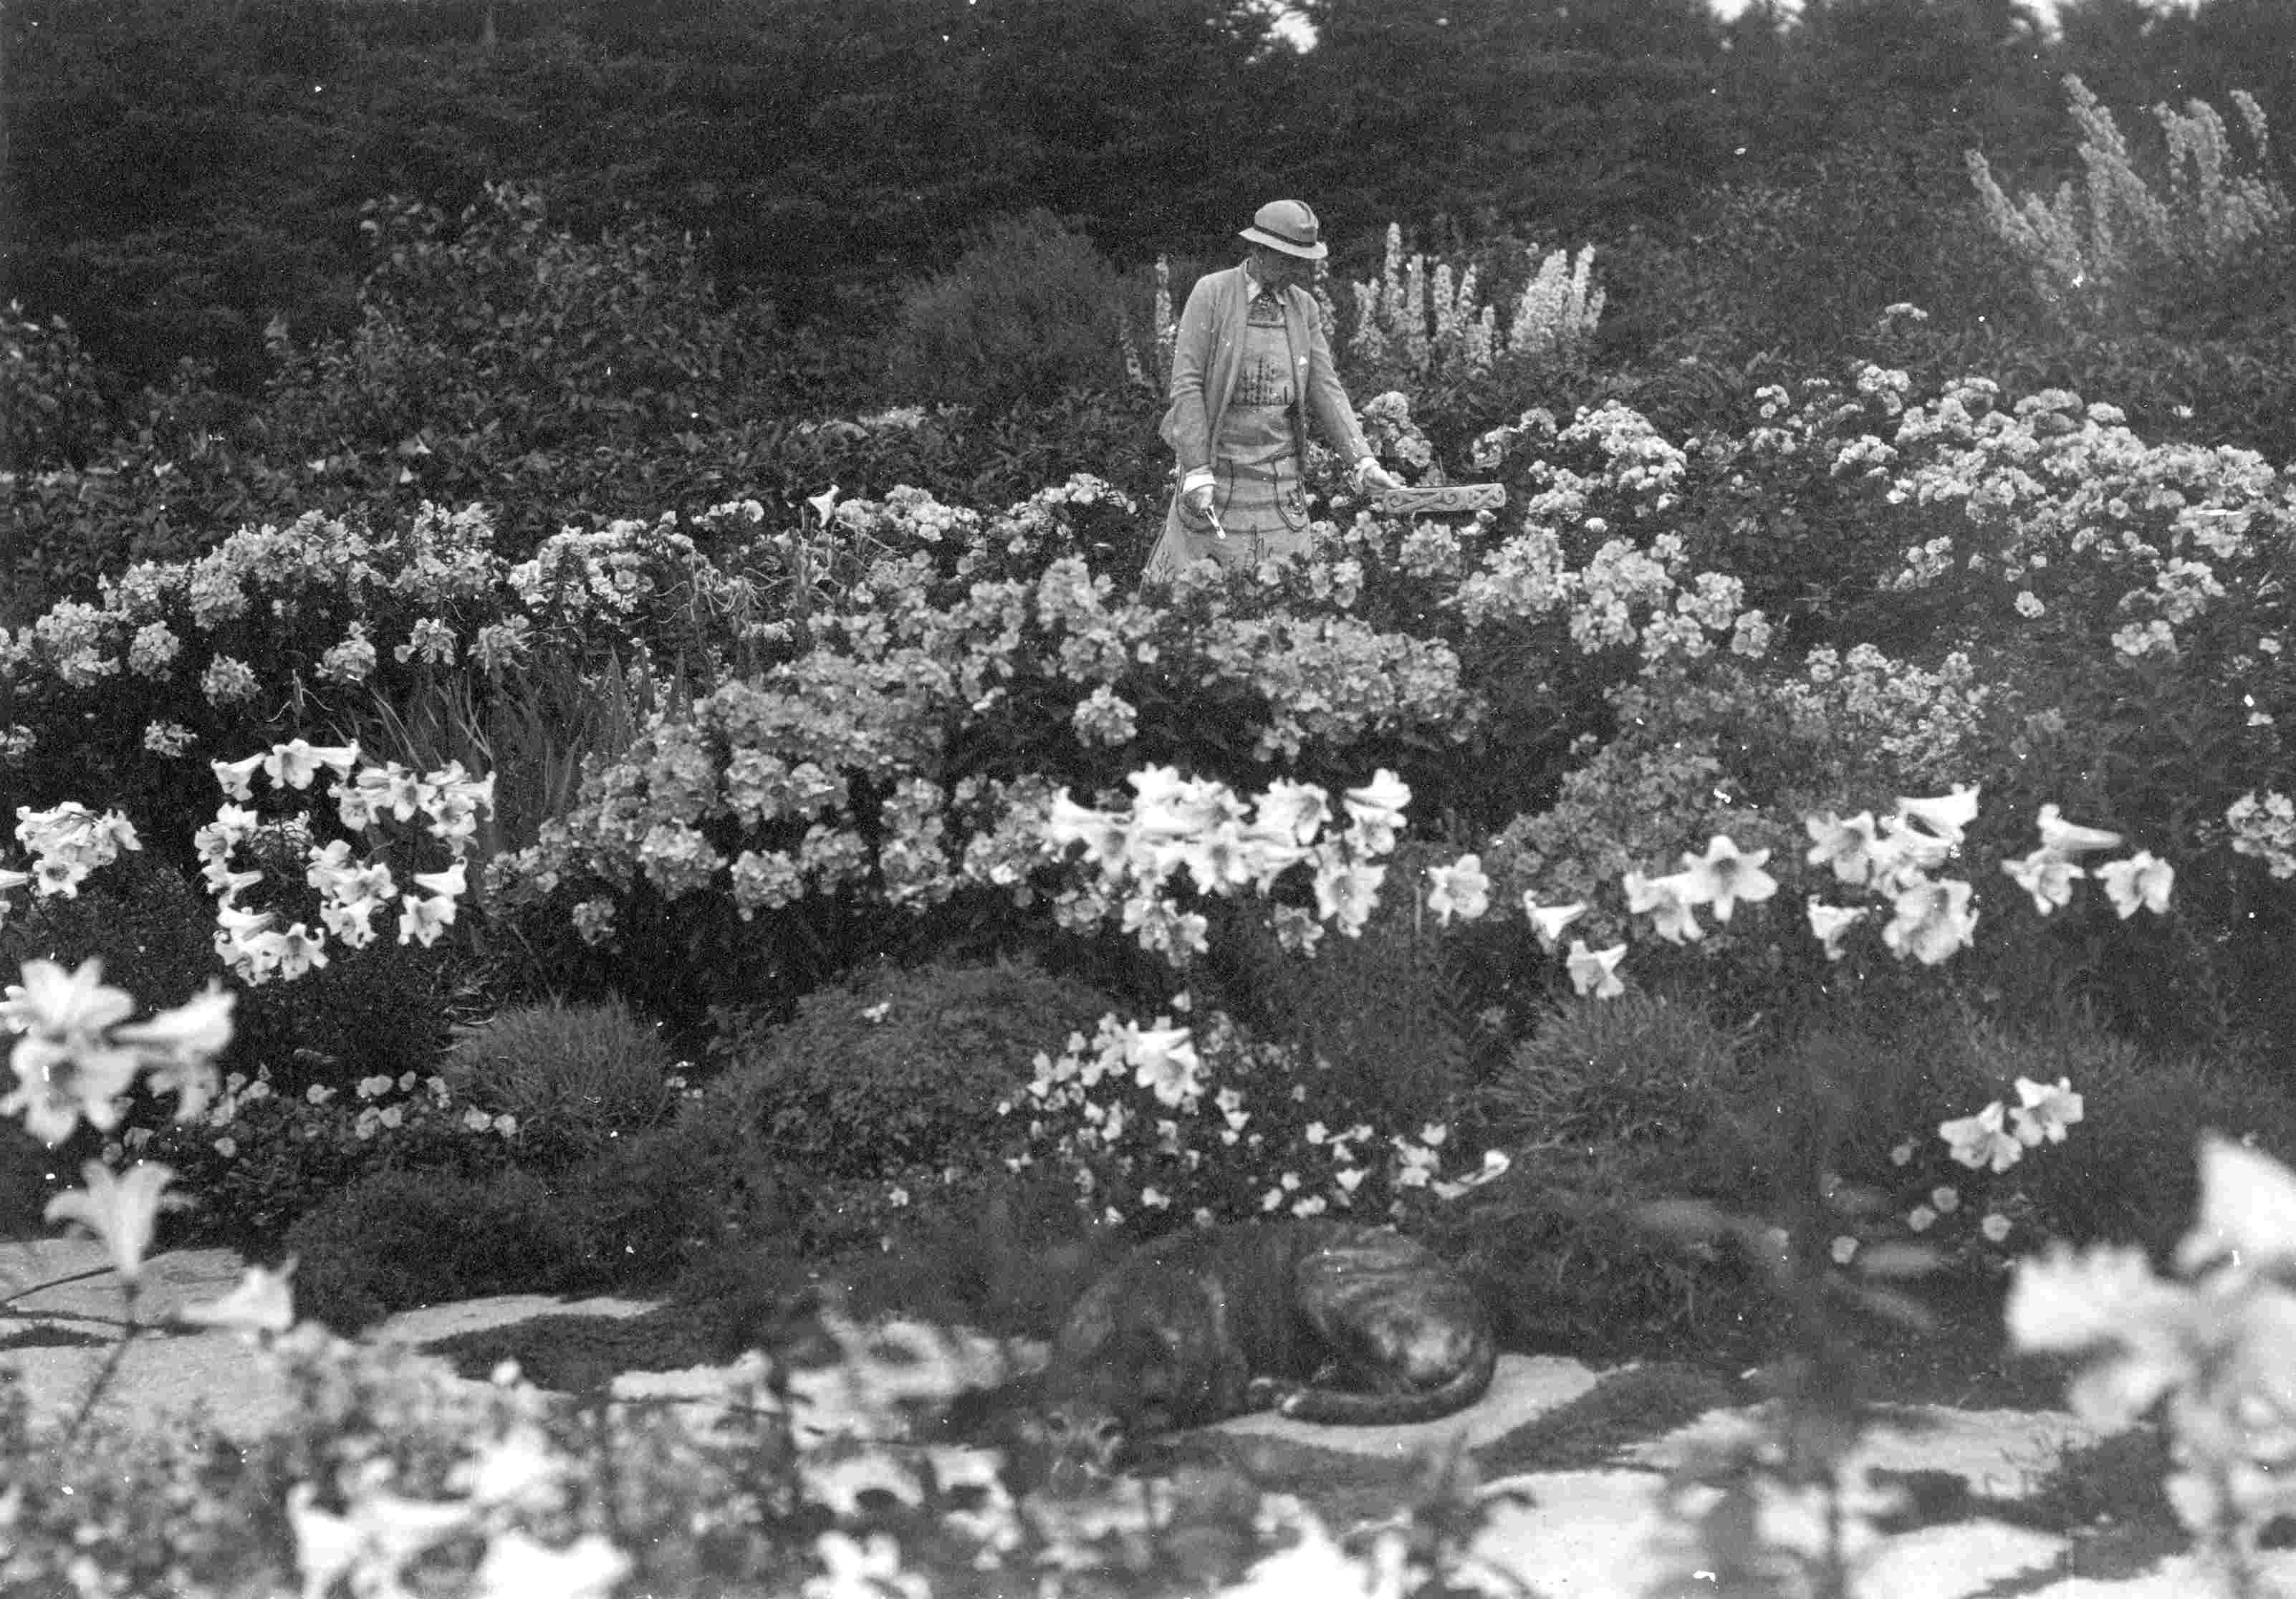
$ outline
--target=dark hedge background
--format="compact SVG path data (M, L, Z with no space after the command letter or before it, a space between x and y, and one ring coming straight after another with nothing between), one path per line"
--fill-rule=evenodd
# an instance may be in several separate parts
M489 178L535 183L558 223L589 231L636 214L693 235L718 297L767 296L783 324L866 324L900 282L949 264L986 219L1041 207L1070 217L1117 264L1227 256L1239 219L1277 193L1311 197L1341 246L1340 271L1367 274L1390 218L1434 248L1505 232L1546 243L1671 246L1727 275L1753 342L1821 345L1842 330L1806 317L1810 253L1846 274L1918 270L1925 241L1905 236L1907 214L1950 215L1970 197L1960 152L1980 147L2004 177L2053 181L2073 166L2061 76L2077 71L2141 138L2144 104L2251 91L2285 136L2296 125L2296 8L2281 0L2220 0L2158 14L2138 0L2070 0L2054 39L2008 0L1810 0L1796 22L1759 4L1726 27L1695 0L1300 0L1321 42L1303 55L1274 38L1259 7L1204 0L25 0L0 11L5 70L4 297L70 321L115 404L196 356L225 392L256 393L267 373L264 328L279 314L302 341L348 327L365 271L358 207L390 193L460 213ZM1631 261L1611 275L1627 348L1712 310L1633 292ZM1784 231L1751 264L1733 250L1755 197Z

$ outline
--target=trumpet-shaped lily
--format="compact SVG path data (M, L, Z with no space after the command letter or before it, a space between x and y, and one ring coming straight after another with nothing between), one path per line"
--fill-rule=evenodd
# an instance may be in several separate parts
M2162 914L2167 911L2175 875L2173 867L2144 850L2125 860L2107 863L2096 869L2095 875L2101 880L2120 919L2128 919L2140 907Z
M2088 875L2082 867L2046 845L2019 859L2004 859L2001 868L2031 896L2038 912L2045 915L2068 903L2072 892L2072 880Z
M1839 961L1845 954L1840 942L1850 928L1868 915L1868 909L1839 907L1824 905L1812 895L1806 903L1812 933L1821 940L1828 961Z
M1591 951L1582 939L1573 939L1566 965L1576 992L1583 996L1591 992L1597 998L1614 998L1624 992L1623 981L1615 973L1628 947L1622 942L1601 952Z
M1777 886L1775 880L1761 869L1772 852L1766 849L1749 855L1741 852L1727 834L1714 835L1703 857L1684 852L1681 857L1692 887L1688 898L1696 903L1710 904L1718 921L1728 923L1737 900L1759 903L1774 896Z
M2023 1144L2005 1128L2005 1106L1997 1099L1975 1115L1939 1123L1937 1132L1948 1142L1952 1160L1973 1170L1989 1166L1997 1173L2006 1171L2022 1157Z
M1654 932L1676 944L1701 939L1704 931L1694 915L1698 886L1696 878L1687 871L1652 880L1631 870L1621 878L1630 912L1652 916Z
M1938 838L1956 846L1964 841L1965 827L1975 818L1980 790L1979 786L1956 784L1947 796L1918 799L1901 797L1898 800L1898 815L1918 822Z
M2058 805L2052 802L2041 806L2037 821L2042 849L2061 856L2077 856L2084 851L2116 848L2122 842L2122 835L2116 832L2079 825L2062 820Z
M1583 902L1551 906L1537 905L1534 893L1525 893L1522 900L1526 914L1542 946L1550 951L1555 947L1560 935L1566 928L1587 914L1589 907ZM1636 875L1629 873L1630 881Z
M2021 1077L2014 1083L2021 1103L2010 1112L2019 1143L2032 1148L2045 1141L2057 1143L2065 1140L2068 1127L2084 1119L2083 1097L2072 1090L2068 1078L2060 1078L2054 1086Z
M237 761L211 760L209 764L222 791L230 799L246 800L253 799L251 780L255 772L264 767L268 758L262 752Z
M1874 819L1869 811L1844 821L1830 812L1821 816L1813 814L1804 817L1805 829L1815 841L1804 858L1810 866L1831 866L1839 881L1849 886L1864 886L1873 868L1877 839Z
M1488 911L1489 882L1482 870L1479 856L1469 853L1450 867L1437 866L1429 868L1430 888L1427 905L1437 915L1440 923L1447 926L1454 913L1469 922L1479 918Z
M1950 880L1941 882L1919 882L1899 890L1895 897L1893 920L1882 930L1885 945L1901 958L1909 953L1926 965L1939 964L1971 942L1978 913L1969 907L1972 888L1966 882Z

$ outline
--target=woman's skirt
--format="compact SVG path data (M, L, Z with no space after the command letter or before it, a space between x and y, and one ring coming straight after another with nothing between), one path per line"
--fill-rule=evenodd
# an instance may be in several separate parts
M1218 526L1193 515L1175 490L1161 537L1150 557L1144 576L1170 577L1198 560L1211 559L1226 568L1255 568L1264 561L1303 554L1310 541L1306 498L1299 473L1300 455L1291 406L1230 406L1223 414L1214 452L1214 508Z

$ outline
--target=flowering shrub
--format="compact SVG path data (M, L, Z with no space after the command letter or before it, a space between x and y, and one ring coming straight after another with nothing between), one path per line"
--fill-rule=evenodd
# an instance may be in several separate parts
M1110 996L1072 979L1054 976L1032 963L1000 961L988 966L940 962L915 968L878 970L805 996L783 1026L766 1006L718 1012L709 1052L718 1071L700 1115L741 1128L767 1157L809 1174L891 1177L910 1168L984 1164L1004 1139L993 1105L1027 1078L1029 1060L1045 1041L1090 1025L1111 1008Z
M2155 193L2137 171L2112 115L2075 75L2064 80L2081 138L2084 184L2062 183L2051 201L2032 194L2013 202L1993 177L1983 155L1971 150L1965 157L1987 222L2026 262L2043 302L2067 319L2141 313L2157 298L2199 299L2251 245L2284 231L2295 212L2285 192L2268 177L2268 138L2264 111L2254 97L2237 88L2230 93L2255 149L2257 173L2236 176L2224 119L2206 101L2192 100L2182 116L2163 103L2152 109L2166 136L2169 184L2166 195Z
M1435 380L1481 377L1504 359L1543 377L1582 367L1606 297L1590 283L1593 246L1582 247L1574 262L1567 250L1529 251L1532 270L1502 332L1497 306L1481 303L1476 267L1436 261L1431 272L1423 252L1404 260L1401 226L1390 223L1381 278L1352 284L1354 316L1345 340L1335 340L1342 361L1418 385Z
M389 1169L482 1178L510 1166L520 1126L513 1116L488 1112L452 1094L443 1078L370 1076L341 1093L314 1082L299 1095L276 1092L267 1069L255 1074L228 1073L215 1101L192 1120L124 1126L102 1152L107 1163L130 1158L168 1166L196 1201L180 1224L186 1239L245 1250L275 1246L297 1221L364 1178Z
M1274 1561L1328 1592L1365 1559L1404 1593L1444 1592L1480 1517L1472 1482L1449 1480L1425 1505L1429 1533L1390 1529L1352 1557L1317 1526L1227 1477L1190 1480L1177 1496L1121 1489L1104 1505L1015 1501L991 1456L938 1447L888 1451L922 1407L997 1374L975 1352L914 1323L864 1330L829 1309L816 1329L837 1352L830 1368L750 1358L717 1425L706 1432L667 1409L631 1415L620 1403L571 1407L548 1399L506 1366L475 1388L404 1345L351 1345L295 1316L289 1267L254 1269L223 1300L185 1308L183 1323L238 1330L288 1383L287 1419L253 1440L227 1445L196 1423L126 1445L86 1425L104 1382L62 1431L30 1424L11 1373L0 1376L0 1579L12 1587L153 1586L186 1595L238 1594L299 1579L313 1591L441 1587L500 1598L537 1591L604 1595L627 1578L655 1592L818 1595L878 1580L925 1591L904 1560L967 1582L980 1572L1060 1572L1064 1590L1114 1594L1221 1591ZM118 1025L133 1004L88 967L73 975L35 964L8 1003L20 1076L29 1054L49 1086L28 1108L104 1117L116 1087L146 1068L160 1073L191 1114L215 1086L209 1057L229 1036L228 1002L207 998L129 1028ZM84 1187L57 1197L47 1212L101 1238L129 1299L124 1337L133 1339L145 1256L174 1174L147 1162L123 1177L90 1161ZM1212 1546L1191 1535L1226 1526Z
M1357 1211L1379 1218L1404 1214L1411 1197L1452 1197L1505 1171L1507 1158L1493 1150L1467 1178L1439 1180L1448 1129L1439 1122L1401 1133L1357 1118L1362 1108L1341 1091L1325 1062L1308 1062L1286 1045L1250 1042L1226 1014L1214 1012L1195 1025L1177 1025L1168 1013L1147 1028L1104 1016L1093 1040L1076 1033L1058 1058L1041 1053L1025 1093L1000 1103L998 1111L1027 1125L1027 1148L1006 1162L1016 1172L1044 1160L1073 1175L1081 1200L1112 1225L1142 1220L1157 1211L1206 1226L1274 1214L1300 1218Z

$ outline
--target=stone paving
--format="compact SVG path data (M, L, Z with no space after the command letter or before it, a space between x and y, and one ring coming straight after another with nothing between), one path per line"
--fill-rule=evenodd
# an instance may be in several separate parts
M1753 1411L1725 1407L1622 1454L1623 1464L1602 1470L1535 1472L1500 1480L1529 1492L1529 1505L1498 1508L1478 1552L1553 1599L1684 1599L1716 1592L1714 1579L1682 1540L1682 1514L1712 1503L1712 1490L1694 1489L1677 1510L1665 1504L1665 1472L1690 1449L1754 1426ZM2168 1556L2136 1570L2082 1571L2082 1546L2062 1534L1972 1519L1887 1538L1861 1530L1851 1539L1858 1594L1904 1599L2189 1599L2226 1591L2188 1556ZM1958 1411L1928 1406L1908 1413L1914 1425L1877 1427L1862 1445L1855 1464L1882 1473L1912 1470L1952 1472L1985 1496L2015 1496L2044 1473L2062 1448L2089 1438L2071 1415L2059 1412ZM141 1342L125 1360L106 1413L144 1425L201 1403L227 1434L251 1437L282 1412L286 1398L234 1333L206 1332ZM1226 1424L1241 1439L1267 1439L1399 1459L1461 1431L1477 1447L1592 1390L1605 1374L1570 1359L1506 1356L1488 1397L1463 1416L1413 1428L1328 1428L1262 1415ZM526 1294L430 1307L397 1315L368 1336L421 1345L461 1332L506 1325L543 1314L634 1316L652 1306L624 1298L572 1301ZM20 1374L37 1417L69 1414L106 1351L91 1346L0 1349L0 1363ZM186 1300L218 1296L238 1280L240 1262L226 1250L184 1250L154 1259L145 1300L152 1315ZM82 1240L0 1244L0 1302L31 1283L102 1264L101 1252ZM119 1316L121 1296L107 1275L17 1300L13 1308L39 1310L68 1328L70 1316ZM704 1413L726 1383L724 1368L623 1374L613 1386L621 1397L687 1397ZM1764 1530L1792 1546L1816 1549L1822 1522L1816 1498L1779 1492L1764 1498ZM1852 1500L1864 1512L1886 1512L1903 1494L1884 1478ZM2296 1554L2273 1554L2265 1575L2296 1590Z

